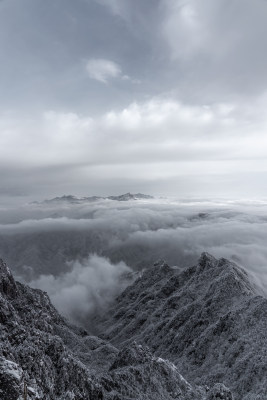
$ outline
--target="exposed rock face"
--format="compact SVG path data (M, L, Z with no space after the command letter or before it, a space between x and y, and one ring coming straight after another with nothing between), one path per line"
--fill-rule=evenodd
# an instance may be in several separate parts
M155 355L146 347L133 342L124 347L120 346L120 350L109 342L94 336L89 336L84 330L71 326L61 317L51 303L46 293L15 282L7 266L1 260L0 265L0 400L7 400L42 400L99 400L103 399L112 400L172 400L176 399L185 400L203 400L219 398L226 400L231 399L228 389L223 386L215 386L211 389L205 386L191 386L180 374L176 366L171 362ZM167 271L170 267L164 266Z
M17 288L13 277L9 269L5 263L0 258L0 292L8 298L15 298L17 295Z
M1 273L0 308L0 396L1 400L12 400L23 399L22 395L27 389L29 399L72 399L74 395L68 395L70 388L76 396L86 396L93 399L98 399L99 385L88 375L88 367L79 360L70 349L75 346L80 350L83 344L83 333L68 326L52 305L47 295L39 290L34 290L15 282L9 270L3 262L1 262ZM65 337L69 338L69 346L64 345ZM70 381L73 383L68 387Z
M217 260L204 252L196 266L183 270L172 268L162 262L149 269L118 297L112 309L98 322L100 335L106 340L110 340L114 346L122 347L135 341L150 348L156 356L171 360L186 379L197 384L212 386L220 381L223 385L215 385L208 395L208 399L231 398L231 393L224 385L230 387L233 391L237 400L262 400L267 398L267 299L259 295L255 286L251 283L247 273L236 265L224 259Z

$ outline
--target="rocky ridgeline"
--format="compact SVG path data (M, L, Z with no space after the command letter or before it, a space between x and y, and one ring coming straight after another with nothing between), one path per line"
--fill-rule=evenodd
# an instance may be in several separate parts
M93 321L100 337L92 336L82 329L74 327L61 317L51 303L46 293L30 288L15 281L6 265L0 260L0 400L24 400L27 396L27 400L85 400L90 399L131 400L216 400L262 400L267 398L267 351L266 344L267 300L257 294L246 273L234 264L223 259L218 261L204 253L197 265L185 270L170 267L162 262L147 270L119 296L105 315Z
M263 400L267 398L267 299L259 295L259 291L243 269L225 259L217 260L204 252L196 266L184 270L170 267L161 261L152 268L147 269L141 276L118 297L112 309L103 317L97 321L100 335L118 347L127 345L134 341L147 346L158 356L170 360L189 381L198 384L211 386L217 382L221 382L231 388L237 400Z
M94 202L101 200L108 200L119 201L123 202L133 200L149 200L154 199L154 197L146 194L138 193L133 194L129 192L124 194L115 196L109 196L105 197L101 196L79 197L81 198L71 195L65 195L51 199L45 200L42 203L34 202L36 204L55 204L59 203L72 204L80 204L84 203L89 202L89 203Z

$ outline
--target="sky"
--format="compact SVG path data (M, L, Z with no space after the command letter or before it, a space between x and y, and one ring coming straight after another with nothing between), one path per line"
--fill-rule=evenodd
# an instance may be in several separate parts
M267 26L267 2L263 0L99 0L0 0L0 194L2 202L12 202L53 197L71 193L75 195L111 195L130 191L180 197L198 197L267 198L267 162L266 158L267 140L267 55L266 48Z

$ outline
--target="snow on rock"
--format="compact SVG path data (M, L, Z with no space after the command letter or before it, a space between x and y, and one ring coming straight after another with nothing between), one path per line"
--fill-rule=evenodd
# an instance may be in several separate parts
M175 364L181 374L192 384L213 387L208 398L231 398L232 394L221 386L213 386L220 383L230 388L237 400L263 400L267 398L267 299L259 295L256 287L251 281L246 272L235 264L225 259L218 260L204 252L196 266L182 270L169 267L163 262L159 262L151 268L147 268L144 273L117 298L112 308L107 311L105 315L95 321L99 335L119 348L129 345L134 341L148 347L156 356L169 360Z
M206 400L208 388L204 387L193 387L182 377L175 366L171 362L155 357L149 349L136 343L132 343L124 348L119 349L108 341L90 335L83 329L75 327L62 318L51 303L46 293L40 290L32 289L15 281L6 265L0 260L0 400L7 400L45 400L128 400L133 399L152 400ZM162 269L169 268L163 265Z
M84 329L73 326L57 312L46 293L15 282L10 271L4 262L0 260L0 400L23 400L27 390L27 400L220 400L267 400L267 299L261 296L245 271L226 259L218 260L204 252L196 265L186 269L169 267L162 259L146 270L119 296L108 310L94 321L94 332L98 332L98 336L89 335Z
M215 384L211 390L209 390L207 398L207 400L214 400L219 399L232 400L234 399L232 394L228 388L225 385L221 384Z
M8 398L10 400L17 400L22 392L22 387L23 371L18 364L17 364L0 356L0 399Z

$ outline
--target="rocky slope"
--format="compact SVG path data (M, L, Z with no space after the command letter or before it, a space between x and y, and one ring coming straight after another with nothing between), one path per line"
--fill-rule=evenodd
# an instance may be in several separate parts
M118 335L114 335L114 341L118 342L117 346L97 337L88 335L86 331L72 326L61 317L51 303L46 293L33 289L14 281L10 271L4 262L0 259L0 400L40 399L45 400L95 400L99 399L116 400L138 399L147 400L170 400L174 399L187 400L210 400L215 399L232 400L232 395L229 389L222 384L218 383L209 387L202 385L191 385L181 376L177 367L172 362L152 353L150 349L133 340L123 346L118 340ZM137 281L137 289L141 282ZM124 321L122 317L119 326ZM161 266L158 270L160 275Z
M260 295L258 289L253 284L245 271L225 259L217 260L205 252L201 257L197 265L185 270L170 267L161 261L153 267L148 269L118 297L112 309L103 318L96 320L100 335L117 347L128 345L134 341L147 346L158 356L170 360L189 381L197 384L212 385L216 382L221 382L231 388L237 400L263 400L267 398L267 299Z

